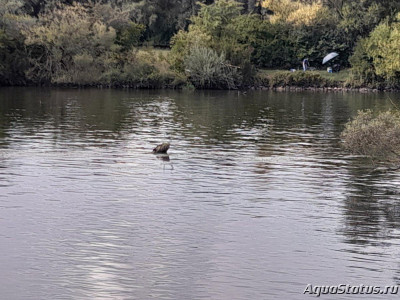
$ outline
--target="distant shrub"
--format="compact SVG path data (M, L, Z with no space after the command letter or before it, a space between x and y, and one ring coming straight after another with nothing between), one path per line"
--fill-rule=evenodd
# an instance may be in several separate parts
M140 42L140 40L145 29L145 26L141 24L137 24L133 22L130 22L127 26L123 27L119 32L118 30L116 41L117 44L122 46L125 50L129 49L134 46L138 46Z
M213 88L222 89L235 89L238 85L238 75L237 68L231 65L226 61L224 53L219 55L217 52L209 48L203 47L194 47L186 58L185 62L185 66L190 82L197 88L204 88L209 89Z
M375 116L370 109L366 111L359 111L357 116L351 121L346 124L341 136L342 136L343 144L346 149L356 154L368 156L374 158L381 158L389 160L399 160L400 156L400 113L391 111L383 112Z
M208 47L211 42L211 37L198 29L192 26L190 31L186 31L180 30L171 40L171 44L172 48L168 56L169 61L172 67L179 72L184 72L185 64L184 60L190 53L190 49L196 46L199 47Z
M163 55L159 54L151 50L138 50L133 48L126 53L122 60L123 64L122 65L118 64L111 65L107 72L104 73L101 81L105 84L112 86L125 86L137 88L163 88L167 87L172 88L181 88L187 83L184 77L171 70L169 64Z
M270 85L270 79L269 75L263 72L260 72L256 74L254 81L255 86L262 87L269 87Z

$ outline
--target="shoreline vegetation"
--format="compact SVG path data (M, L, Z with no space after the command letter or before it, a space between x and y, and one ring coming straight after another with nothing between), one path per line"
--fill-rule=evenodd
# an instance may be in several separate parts
M372 92L400 92L400 89L383 85L358 85L350 82L350 71L346 70L336 73L329 73L325 71L308 71L304 72L301 70L292 71L278 70L259 70L255 76L251 85L240 88L235 88L232 90L255 90L276 91L280 92L289 91L349 92L359 92L363 93ZM131 83L123 82L114 82L113 84L103 83L87 83L83 84L75 83L44 84L38 85L32 84L27 86L48 87L77 88L105 88L128 89L179 89L190 90L195 88L183 78L177 77L172 73L169 77L161 77L155 78L151 81L145 81Z
M400 111L396 106L395 109L377 113L370 110L363 111L359 111L357 115L346 124L341 136L343 146L346 150L355 154L370 158L372 165L388 165L391 167L381 167L376 170L383 171L396 171L400 169Z
M400 2L395 0L279 0L236 0L181 0L177 1L163 0L82 0L78 1L60 0L37 1L13 0L0 0L0 86L114 87L118 88L155 89L289 90L356 91L400 91ZM323 66L322 60L327 54L334 51L340 54ZM303 60L307 60L314 71L299 71ZM342 70L336 74L321 70L338 65Z
M394 90L384 86L360 85L351 81L351 70L342 70L341 72L333 73L329 73L326 71L320 71L316 70L312 71L307 71L297 70L293 72L280 70L260 70L255 79L255 85L250 89L259 90L292 91L302 91L307 90L311 91L358 92L394 91Z

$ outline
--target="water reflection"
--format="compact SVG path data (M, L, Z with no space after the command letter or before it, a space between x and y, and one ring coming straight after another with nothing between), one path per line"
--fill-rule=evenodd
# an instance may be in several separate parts
M300 299L307 283L337 284L338 279L351 284L391 284L399 282L398 252L400 215L398 201L399 176L396 172L372 173L363 159L347 155L341 148L339 136L345 122L361 108L382 110L392 105L384 94L284 93L256 92L245 95L227 92L200 92L40 89L0 89L0 262L2 266L0 294L7 299L203 299L250 299L271 298ZM150 150L162 141L172 141L168 155L153 155Z
M165 170L167 166L169 168L167 169L174 170L173 164L170 159L170 156L167 154L155 154L156 158L161 161L163 166L163 170Z

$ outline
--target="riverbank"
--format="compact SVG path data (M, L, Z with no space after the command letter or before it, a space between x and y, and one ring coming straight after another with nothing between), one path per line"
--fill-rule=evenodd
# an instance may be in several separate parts
M298 70L293 72L280 70L259 70L256 76L255 75L254 86L250 89L259 90L294 91L302 91L306 90L315 91L353 92L376 92L380 91L395 92L399 92L400 88L383 82L378 82L371 84L362 83L354 79L350 70L344 70L334 73L329 73L325 71L316 70L303 72Z
M282 70L266 70L260 69L249 82L247 86L239 86L239 90L263 90L286 91L306 91L341 92L361 92L363 93L385 91L390 92L400 92L399 87L393 86L380 82L374 84L366 85L356 81L352 77L351 71L349 69L334 73L329 73L325 71L317 70L303 72L299 70L293 72ZM171 89L175 90L188 89L190 90L195 88L190 79L190 77L170 71L166 72L164 67L163 71L155 70L149 75L139 74L128 76L130 80L116 80L93 83L65 83L37 85L33 84L24 86L59 87L66 88L98 88L135 89Z
M382 90L370 88L357 88L335 87L310 87L288 86L268 87L262 86L258 86L256 87L252 87L249 89L254 90L264 90L266 91L271 90L281 92L290 92L304 91L327 92L355 92L368 93L375 92L373 93L382 92L399 92L400 90L390 89L386 89Z

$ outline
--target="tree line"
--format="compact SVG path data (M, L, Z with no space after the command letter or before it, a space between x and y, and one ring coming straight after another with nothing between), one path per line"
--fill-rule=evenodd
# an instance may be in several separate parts
M0 0L0 85L52 84L128 86L143 87L177 87L188 84L200 88L235 88L252 84L259 68L280 69L298 68L304 58L308 58L312 66L320 68L323 56L332 51L339 52L337 63L352 70L352 82L361 85L383 85L398 86L400 77L400 33L400 2L393 0L244 0L240 1L226 0L132 0L85 0L81 1L61 0Z

